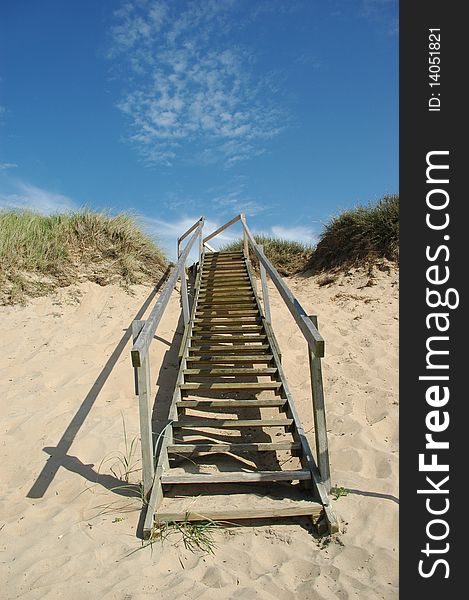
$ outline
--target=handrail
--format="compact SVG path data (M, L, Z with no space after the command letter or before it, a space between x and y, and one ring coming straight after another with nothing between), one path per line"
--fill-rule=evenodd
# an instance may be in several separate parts
M229 227L236 222L241 219L241 215L238 215L231 220L220 227L215 231L208 236L203 239L204 244L227 228Z
M178 257L179 259L180 253L180 245L183 240L201 223L199 222L204 222L205 219L202 215L199 220L194 223L182 236L177 238L177 243Z
M255 240L245 221L246 220L242 220L243 227L248 240L252 248L260 263L268 273L300 329L314 355L319 358L324 356L324 340L317 329L312 323L307 313L286 285L276 269L267 258L264 253Z
M196 224L196 231L190 239L179 258L178 262L172 271L161 293L159 298L147 319L141 332L134 344L131 351L132 363L134 367L141 367L160 320L168 303L173 290L180 275L184 273L184 266L190 251L196 239L201 233L204 221L202 217Z

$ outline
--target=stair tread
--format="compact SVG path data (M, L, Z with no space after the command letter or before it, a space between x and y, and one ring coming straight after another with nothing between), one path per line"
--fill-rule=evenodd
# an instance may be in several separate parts
M254 452L273 451L300 450L302 445L298 442L285 442L235 443L201 443L193 444L189 443L181 444L170 444L168 447L168 452L178 454L205 452L211 453L236 452Z
M304 469L300 470L282 471L251 471L253 472L240 471L209 473L198 473L176 474L166 473L162 475L161 480L162 484L168 485L172 484L201 483L232 483L274 481L311 480L311 471Z
M237 363L235 362L250 363L248 362L257 363L265 363L270 362L273 358L273 354L256 355L234 356L222 356L214 354L208 354L205 356L190 356L185 360L189 363L196 363L200 364L202 363L211 365L216 364Z
M211 377L209 376L238 375L243 375L254 376L275 374L279 370L275 367L261 368L256 369L252 368L230 368L220 368L198 369L188 368L183 371L184 375L194 376L194 375Z
M177 408L210 409L228 408L234 410L243 408L276 407L280 408L285 405L287 401L287 399L275 397L277 398L261 399L251 399L247 400L227 399L193 400L181 400L176 402Z
M189 428L200 427L227 428L250 427L286 427L293 424L293 419L286 418L280 419L222 419L186 418L173 422L172 424L174 428Z
M224 382L217 383L205 382L201 383L197 382L190 382L188 383L181 383L179 386L181 390L225 390L229 391L244 390L279 390L282 386L282 382L276 382L254 383Z

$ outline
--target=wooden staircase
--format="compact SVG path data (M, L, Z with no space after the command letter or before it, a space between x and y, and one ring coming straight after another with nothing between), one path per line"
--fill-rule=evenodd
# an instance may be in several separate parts
M329 499L295 408L281 364L281 356L272 328L266 318L259 300L249 261L243 252L201 253L201 262L193 287L192 305L179 353L180 365L167 425L156 441L157 459L145 528L147 536L154 521L201 520L231 520L309 515L317 523L322 522L331 532L337 529L335 517L330 508Z

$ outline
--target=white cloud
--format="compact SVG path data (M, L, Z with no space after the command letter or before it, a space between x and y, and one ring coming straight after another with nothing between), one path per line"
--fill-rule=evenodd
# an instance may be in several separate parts
M186 216L178 220L171 221L144 216L139 217L142 224L146 231L156 239L165 249L172 260L176 260L177 250L177 238L182 236L202 215L190 217ZM216 249L241 237L241 224L237 223L211 240L210 244ZM216 222L207 218L204 223L203 234L205 237L222 225L222 222ZM198 260L198 242L196 241L190 253L188 263ZM191 233L183 242L183 247L190 238Z
M210 0L186 3L182 9L168 0L150 3L146 0L127 1L114 15L114 24L111 31L112 43L108 57L123 65L129 88L118 103L118 107L129 119L131 132L129 140L147 162L170 165L178 159L209 163L221 162L228 167L261 153L267 140L278 134L284 126L285 116L270 100L268 76L261 80L251 76L254 57L249 51L233 44L230 34L241 17L234 13L240 6L232 0Z
M18 165L14 163L6 163L0 162L0 171L5 171L14 168L16 168Z
M276 225L271 227L271 231L273 236L283 239L308 244L313 244L317 243L317 235L311 227L305 226L297 226L289 227L281 225Z
M0 193L0 208L15 209L30 209L45 214L50 214L58 212L64 212L78 208L73 200L67 196L41 188L25 182L18 181L13 184L14 191L9 193Z
M166 251L171 259L175 262L177 253L177 239L199 219L201 215L188 216L175 220L165 220L141 215L139 218L145 230L157 240ZM288 240L314 245L317 241L317 236L313 229L307 226L295 226L289 227L281 225L276 225L260 230L248 224L253 234L277 237ZM208 243L217 250L225 244L242 239L242 225L238 222L219 234ZM203 230L204 238L224 224L224 218L221 222L206 219ZM198 260L198 243L196 240L189 256L188 264ZM191 237L189 236L183 243L183 247Z

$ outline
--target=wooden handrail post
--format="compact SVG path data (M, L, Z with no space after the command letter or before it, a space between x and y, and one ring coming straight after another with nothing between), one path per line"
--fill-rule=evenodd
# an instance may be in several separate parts
M203 235L202 228L200 229L199 238L199 270L201 269L202 259L204 251L203 239Z
M246 225L246 218L244 213L241 213L240 217L243 225L243 253L246 259L249 260L249 244L247 235L245 227Z
M139 413L141 440L142 463L143 487L145 496L149 493L152 487L154 474L154 454L152 428L151 421L152 413L151 384L150 373L149 354L147 353L142 362L142 366L137 367L138 392L139 404Z
M309 360L312 392L313 414L314 418L317 461L322 480L325 486L327 493L330 493L331 486L330 473L329 453L328 448L326 419L324 394L321 362L321 358L314 355L308 347ZM318 329L318 317L314 315L309 317L316 329Z
M189 321L190 314L189 309L188 295L185 265L183 264L180 269L181 289L181 296L182 308L183 312L184 326L186 327Z
M265 317L268 322L271 323L271 316L269 296L267 281L266 271L264 266L261 262L260 265L261 282L262 288L262 293L264 308ZM260 248L263 252L263 246L259 245Z
M133 343L134 345L145 323L145 320L134 320L132 323L132 333ZM134 385L135 395L139 395L138 386L138 371L136 367L134 367Z

